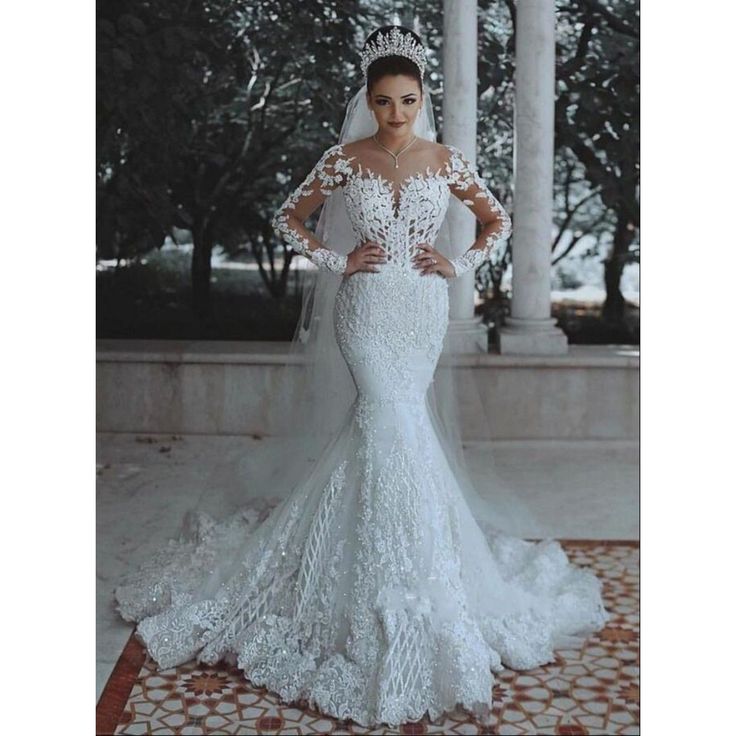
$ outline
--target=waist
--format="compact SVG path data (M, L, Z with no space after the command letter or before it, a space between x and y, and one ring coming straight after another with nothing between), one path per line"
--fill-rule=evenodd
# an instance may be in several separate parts
M428 297L432 295L447 294L449 288L448 279L437 273L422 274L420 270L410 265L389 262L377 265L378 271L374 272L366 271L358 271L349 276L342 276L341 291L356 296L360 293L364 293L369 298L377 298L382 299L391 293L392 299L411 295L415 298L422 294Z
M346 278L350 279L356 276L369 277L380 277L405 280L415 280L420 281L437 280L447 283L447 279L440 274L433 272L423 276L421 269L415 267L413 261L409 260L389 260L384 263L373 264L378 270L374 272L363 271L359 271Z

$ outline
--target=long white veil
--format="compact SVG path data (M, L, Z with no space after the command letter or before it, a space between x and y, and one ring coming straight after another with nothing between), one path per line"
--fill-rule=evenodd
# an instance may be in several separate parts
M293 338L279 365L270 367L268 385L258 387L263 401L263 434L274 440L252 443L242 457L239 482L225 501L234 510L263 497L279 502L298 490L316 462L347 421L350 407L358 394L334 336L333 306L341 275L311 267L306 273L301 312ZM446 345L428 395L428 404L433 425L474 517L487 533L503 527L521 508L518 498L513 498L493 468L495 464L488 454L483 465L484 496L479 495L468 473L461 440L456 367ZM357 243L345 206L342 189L338 188L323 204L315 233L326 246L339 253L348 254ZM338 142L342 144L370 136L377 131L377 124L369 113L365 83L349 102ZM415 123L414 134L435 142L436 134L431 97L425 87L422 107ZM450 242L448 222L446 217L435 245L446 257L455 258L467 249L468 243L454 245ZM451 196L450 207L463 206Z

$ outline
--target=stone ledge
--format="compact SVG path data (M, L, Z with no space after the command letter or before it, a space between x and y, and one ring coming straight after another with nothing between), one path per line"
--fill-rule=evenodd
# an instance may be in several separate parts
M234 364L253 365L270 365L299 364L304 362L304 356L297 353L290 353L290 342L244 341L211 341L102 339L97 341L97 362ZM455 365L470 368L478 367L517 368L619 368L638 369L640 360L639 345L571 345L565 355L525 355L501 354L497 352L456 354L453 358ZM440 364L447 360L442 357Z

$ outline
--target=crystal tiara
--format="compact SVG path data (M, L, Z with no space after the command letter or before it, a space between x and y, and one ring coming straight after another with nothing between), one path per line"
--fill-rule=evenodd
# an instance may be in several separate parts
M424 47L419 43L408 33L404 33L397 27L393 27L390 32L386 33L379 32L375 40L368 43L361 53L361 68L364 76L368 75L367 70L371 63L379 58L394 55L407 57L417 65L420 70L420 74L423 78L426 59Z

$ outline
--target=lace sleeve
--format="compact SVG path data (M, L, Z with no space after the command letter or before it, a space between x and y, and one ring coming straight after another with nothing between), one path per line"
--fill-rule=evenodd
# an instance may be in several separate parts
M511 218L489 189L473 164L469 162L459 149L446 145L450 152L449 160L446 165L448 182L451 192L467 206L469 207L483 225L483 229L473 246L462 255L450 261L454 268L456 276L476 268L489 258L493 247L496 242L507 238L511 232Z
M344 176L349 169L349 159L344 158L341 145L335 145L326 150L312 170L305 179L289 196L273 216L271 223L274 230L298 253L308 258L319 267L338 273L344 273L347 266L347 256L328 249L305 227L304 222L325 200L336 188L344 183Z

